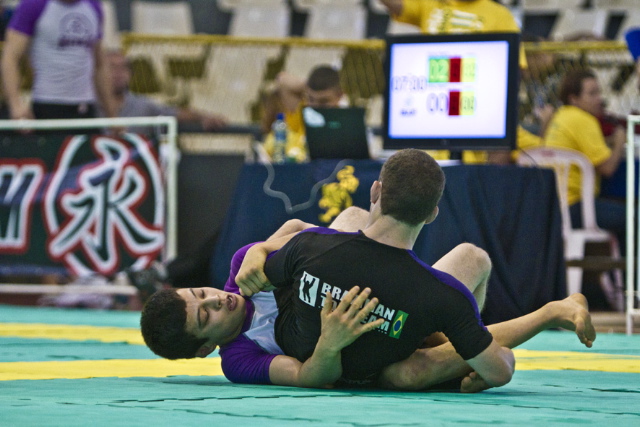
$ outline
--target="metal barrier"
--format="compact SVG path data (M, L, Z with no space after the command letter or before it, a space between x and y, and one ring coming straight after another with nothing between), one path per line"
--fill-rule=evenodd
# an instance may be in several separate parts
M633 331L633 321L634 316L640 316L640 309L637 305L640 294L640 272L637 270L640 264L637 260L639 254L636 254L636 239L640 234L640 222L637 230L635 227L637 211L640 211L640 205L636 205L640 200L636 202L635 197L635 187L636 179L635 162L634 160L638 154L638 146L635 141L635 126L640 123L640 116L636 115L630 115L627 119L627 149L626 153L627 163L627 182L626 205L627 209L626 224L627 243L626 254L626 332L629 336Z

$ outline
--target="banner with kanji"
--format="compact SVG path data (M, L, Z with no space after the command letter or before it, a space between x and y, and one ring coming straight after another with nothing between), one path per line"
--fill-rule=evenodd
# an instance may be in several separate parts
M159 257L165 243L164 182L156 144L136 134L126 134L116 137L105 135L22 135L13 133L0 139L0 275L25 274L70 273L74 275L85 275L96 273L108 276L129 266L142 269Z

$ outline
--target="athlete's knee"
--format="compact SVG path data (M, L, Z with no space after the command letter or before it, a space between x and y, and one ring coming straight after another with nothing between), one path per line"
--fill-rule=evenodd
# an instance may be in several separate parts
M484 272L490 272L492 267L491 259L486 251L471 243L466 242L457 246L454 250L460 251L462 255L461 257L466 264L474 268L474 270Z
M331 228L347 231L356 231L365 227L368 216L368 211L355 206L351 206L342 211L328 227Z

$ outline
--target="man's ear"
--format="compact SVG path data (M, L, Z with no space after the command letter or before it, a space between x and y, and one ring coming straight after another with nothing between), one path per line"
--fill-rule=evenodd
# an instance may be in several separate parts
M568 98L569 104L570 105L571 105L575 106L579 97L579 96L573 94L569 94L567 100Z
M434 221L436 218L439 212L439 208L440 207L436 206L425 222L425 224L428 224Z
M381 192L381 187L382 185L380 181L376 180L375 180L372 185L370 191L370 201L373 205L374 204L379 200Z
M215 350L217 346L213 343L207 343L203 344L196 352L196 357L203 358L207 356Z

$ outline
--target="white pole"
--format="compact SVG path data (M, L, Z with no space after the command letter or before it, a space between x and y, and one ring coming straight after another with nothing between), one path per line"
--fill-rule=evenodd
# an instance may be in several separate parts
M626 243L626 268L627 272L626 291L626 331L627 335L631 335L633 331L633 323L635 290L638 286L634 282L635 268L635 209L635 155L636 151L635 146L635 125L640 122L640 116L629 116L627 123L627 138L626 165L627 171L626 176L627 180L626 191L626 232L627 236ZM638 232L640 236L640 230Z
M177 137L177 121L175 117L170 117L172 119L168 124L167 139L168 139L167 180L167 249L165 255L166 259L172 259L176 257L177 253L177 173L178 154Z

